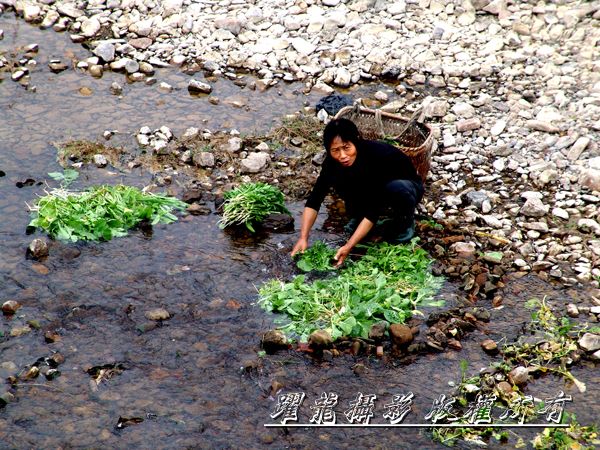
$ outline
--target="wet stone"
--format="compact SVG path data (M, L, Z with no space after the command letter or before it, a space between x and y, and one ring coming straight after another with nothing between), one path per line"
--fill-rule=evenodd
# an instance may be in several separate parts
M412 342L413 338L413 335L410 328L406 325L402 324L392 324L389 329L389 333L392 341L395 345L400 346L406 345Z
M8 315L12 315L16 313L16 312L21 306L17 301L13 300L8 300L2 304L2 310L3 314Z
M162 308L156 308L145 312L145 317L150 320L157 321L167 320L171 317L169 313L166 309Z
M288 214L282 213L273 213L268 215L261 225L263 229L267 230L276 231L282 231L289 230L293 229L294 223L294 218Z
M370 330L369 331L369 339L371 339L377 342L381 342L385 338L385 334L387 327L388 324L385 322L379 322L372 325Z
M333 340L331 336L327 331L323 330L315 330L309 337L308 342L311 347L316 348L328 348L333 344Z
M567 315L570 317L575 318L579 316L579 311L576 305L574 304L568 304L567 307Z
M211 213L211 208L205 205L201 205L197 203L192 203L194 204L189 205L186 210L189 214L194 215L207 215Z
M483 350L490 354L497 354L498 352L498 348L496 342L490 339L488 339L481 342L481 346Z
M515 385L519 386L525 384L529 379L529 373L528 369L522 366L518 366L511 371L508 375L510 381Z
M10 392L4 392L0 393L0 407L3 407L12 402L15 400L15 395Z
M288 342L287 338L284 333L279 330L268 330L263 336L261 344L264 350L268 353L273 353L278 350L288 348Z
M58 61L51 61L48 65L51 71L55 73L59 73L68 69L68 67L65 63Z
M578 342L580 347L587 352L593 352L600 349L600 335L591 333L585 333Z

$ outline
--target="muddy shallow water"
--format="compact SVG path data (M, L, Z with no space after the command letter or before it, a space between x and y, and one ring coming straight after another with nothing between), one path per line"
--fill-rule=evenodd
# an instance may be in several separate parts
M68 36L39 30L7 16L0 16L0 27L5 33L0 52L36 42L41 46L32 78L37 91L26 90L6 77L0 83L0 169L7 175L0 177L0 282L1 300L17 299L23 306L14 318L0 317L0 364L12 362L21 372L40 358L59 351L66 359L59 367L61 375L48 382L43 376L19 383L14 402L0 410L0 448L79 448L264 448L438 448L423 429L264 429L276 404L270 392L274 381L283 384L283 392L304 392L307 396L300 413L302 422L308 422L310 407L323 391L339 394L338 422L344 422L343 413L358 392L378 395L373 422L382 423L382 407L395 394L415 393L414 409L405 422L422 422L434 399L451 390L447 383L459 379L459 360L467 359L472 375L495 359L483 353L478 343L486 337L498 340L516 335L530 315L519 304L533 296L547 296L557 304L585 299L585 292L556 289L532 277L513 282L505 289L504 309L493 311L491 324L470 334L463 342L463 351L418 356L415 361L343 356L324 363L292 351L259 358L261 334L273 327L273 319L255 305L257 285L274 276L289 276L293 269L286 254L294 241L295 233L263 234L253 238L219 231L217 215L189 216L173 224L156 226L150 236L139 231L107 243L51 243L49 257L40 263L25 258L25 250L32 238L24 233L29 219L26 204L43 192L43 184L18 188L15 184L28 178L42 182L48 172L59 170L53 143L69 137L98 140L104 130L120 130L123 143L132 145L132 136L143 124L155 128L166 124L179 135L188 127L235 128L243 132L267 130L274 119L301 108L305 101L313 104L319 97L299 95L303 85L286 85L261 93L244 90L223 79L215 83L215 94L222 99L233 96L246 97L250 110L208 103L206 98L191 98L185 89L189 76L173 70L160 70L156 77L180 89L170 94L159 93L156 86L125 84L123 75L108 73L98 80L72 70L53 75L46 66L49 58L87 57L85 50L69 42ZM561 389L575 398L566 410L576 412L582 425L594 422L598 375L583 366L572 372L589 385L586 396L550 376L530 384L530 392L539 397L553 396ZM142 171L115 174L101 169L85 169L74 187L103 182L121 182L142 187L150 182L150 175ZM119 363L124 370L97 385L86 371L91 367ZM168 310L173 317L155 329L148 329L144 313L159 306ZM458 286L447 284L439 295L451 303L460 293ZM109 87L113 80L125 85L122 99L110 94ZM141 418L142 422L118 429L120 418ZM29 324L31 331L21 336L10 336L10 330ZM55 343L47 343L43 336L49 330L60 337ZM320 231L314 238L335 239L335 235ZM367 369L359 376L352 370L357 362ZM83 85L93 90L89 97L78 93ZM374 85L361 88L356 95L382 87ZM293 204L291 208L298 219L302 205ZM3 380L7 376L7 364L0 368Z

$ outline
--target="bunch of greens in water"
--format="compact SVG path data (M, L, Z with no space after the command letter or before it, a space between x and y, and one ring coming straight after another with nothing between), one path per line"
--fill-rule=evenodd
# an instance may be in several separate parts
M330 248L324 243L320 241L317 241L308 249L302 253L296 255L297 259L298 259L296 264L299 269L305 272L316 271L326 271L334 269L331 262L336 253L336 250Z
M220 228L224 228L233 225L245 225L250 232L255 232L254 225L261 222L269 215L273 213L290 213L285 206L285 200L283 194L277 187L261 182L255 183L246 183L224 194L225 201L223 205L223 216L219 224Z
M365 256L341 269L336 277L317 280L308 285L303 275L298 276L288 283L273 279L260 288L258 302L265 310L286 314L280 321L285 324L280 329L287 334L305 341L312 331L322 329L328 331L334 339L344 336L367 337L372 324L384 320L393 323L402 323L408 319L418 305L440 306L443 302L434 302L433 297L441 285L442 279L431 274L429 269L431 261L426 252L415 244L419 239L414 239L410 244L399 246L382 243L369 246Z
M175 198L143 192L135 187L118 185L116 186L100 186L92 187L82 192L73 192L62 189L55 189L38 199L32 209L32 219L29 226L40 228L47 232L51 237L74 242L81 240L109 240L114 237L126 236L127 231L143 221L148 221L153 225L159 223L170 223L178 219L170 212L174 209L185 210L187 204Z

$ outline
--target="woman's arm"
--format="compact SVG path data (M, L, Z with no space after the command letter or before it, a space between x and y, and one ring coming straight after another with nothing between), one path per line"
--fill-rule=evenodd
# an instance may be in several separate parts
M303 211L301 227L300 236L298 240L294 246L291 252L291 256L294 256L296 253L305 251L308 247L308 240L310 232L316 220L319 211L309 207L305 207Z
M369 232L373 228L374 224L373 222L366 218L363 218L359 225L346 244L339 249L338 250L334 258L337 262L335 266L338 267L342 264L349 254L353 247L357 245Z

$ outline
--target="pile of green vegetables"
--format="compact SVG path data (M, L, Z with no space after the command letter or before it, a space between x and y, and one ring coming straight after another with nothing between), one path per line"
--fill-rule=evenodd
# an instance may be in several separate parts
M297 260L296 264L299 269L305 272L318 271L326 271L334 269L334 268L331 262L336 253L336 250L329 247L321 241L317 241L309 248L302 253L296 254L295 256Z
M255 183L246 183L224 194L225 200L223 204L223 216L219 224L220 228L223 228L234 225L245 225L248 230L255 232L254 225L260 223L268 216L273 213L290 213L285 206L285 201L283 193L276 187L262 182Z
M104 240L127 235L127 231L143 221L147 221L153 225L159 223L170 223L176 221L177 217L171 213L173 209L184 210L189 205L175 198L143 192L135 187L118 185L116 186L95 186L81 192L68 191L63 188L52 190L42 197L31 207L32 219L29 226L41 228L54 238L75 242L79 240Z
M311 333L318 329L327 330L334 339L344 336L367 337L371 326L384 319L390 323L402 323L408 319L418 305L440 306L444 301L433 302L433 296L441 286L442 279L431 274L430 269L431 261L426 252L416 245L416 239L409 244L400 246L381 243L369 246L365 255L360 259L339 270L338 276L305 283L305 275L298 276L288 283L273 279L260 288L258 303L267 311L283 313L287 316L281 319L281 330L290 336L304 342Z

